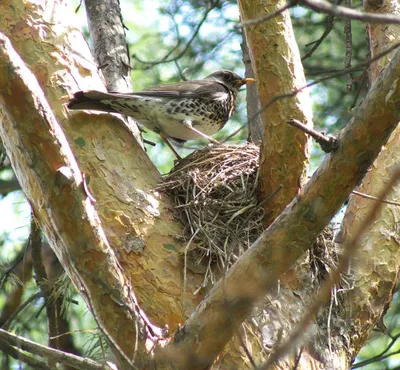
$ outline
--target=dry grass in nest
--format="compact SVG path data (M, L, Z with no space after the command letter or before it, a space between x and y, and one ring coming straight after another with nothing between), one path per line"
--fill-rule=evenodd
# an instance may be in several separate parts
M158 189L163 191L172 196L177 211L177 215L185 226L185 238L188 244L185 262L185 267L195 272L204 274L204 286L209 282L216 283L215 266L219 266L222 271L227 270L239 257L246 250L250 247L263 231L262 221L264 214L256 193L259 173L259 148L253 144L239 145L228 145L213 145L194 152L180 162L164 179ZM333 234L330 229L326 228L317 239L309 251L307 261L311 268L312 281L316 284L325 279L337 263L337 252L332 243ZM196 244L190 242L194 240Z
M244 145L213 145L194 152L180 162L166 178L159 189L165 191L173 197L176 207L186 227L185 233L189 240L193 238L198 243L195 249L188 248L187 258L188 262L187 267L196 271L204 272L205 276L204 285L210 281L214 283L216 279L213 268L216 262L223 270L229 268L238 258L255 241L262 231L262 225L263 211L257 200L256 191L258 178L259 154L259 148L251 143Z
M181 161L163 181L159 188L171 196L176 207L176 214L186 226L185 233L187 244L185 255L185 276L187 268L204 275L203 287L210 282L214 284L218 276L216 266L220 267L219 272L224 272L237 260L242 253L250 247L263 231L262 223L264 214L256 193L259 174L259 148L251 144L244 145L215 145L196 151ZM309 250L293 267L296 272L296 280L301 281L301 290L295 292L302 299L295 299L293 312L286 309L293 303L292 287L278 284L276 290L267 295L260 307L256 307L250 319L246 321L246 335L258 338L262 334L262 346L266 349L271 341L267 334L264 338L264 332L280 335L279 327L288 334L299 317L298 312L302 312L309 303L310 298L337 265L339 252L338 247L334 242L331 228L326 228L318 237ZM340 305L327 308L318 318L326 323L318 333L322 347L326 348L327 333L341 325ZM341 297L335 296L335 302L340 302Z

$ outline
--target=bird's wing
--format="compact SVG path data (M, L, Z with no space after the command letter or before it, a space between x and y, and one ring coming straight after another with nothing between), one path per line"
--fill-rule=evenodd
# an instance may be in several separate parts
M225 98L228 93L228 88L216 81L206 80L199 80L197 81L187 81L169 85L160 85L149 88L139 92L127 93L110 92L106 93L97 91L79 92L75 93L68 105L69 109L81 109L97 110L109 112L119 112L109 102L121 99L124 100L134 99L138 97L150 97L157 98L178 99L182 98L212 100Z
M154 97L175 99L176 98L199 98L208 100L212 100L221 97L221 94L227 94L228 92L227 88L222 84L218 82L209 80L200 80L196 81L187 81L178 83L171 85L160 85L148 88L142 91L132 93L132 95L146 97Z

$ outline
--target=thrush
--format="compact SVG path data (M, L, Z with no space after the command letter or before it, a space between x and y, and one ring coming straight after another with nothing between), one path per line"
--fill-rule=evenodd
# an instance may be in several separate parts
M237 102L237 94L242 86L256 81L251 78L243 78L232 72L226 70L215 72L201 80L185 81L174 84L154 86L139 92L127 93L90 91L86 92L80 91L74 94L68 105L70 110L89 110L118 113L129 116L147 128L159 134L164 141L179 159L180 157L168 140L168 137L180 141L192 140L202 138L215 142L210 136L221 130L234 112Z

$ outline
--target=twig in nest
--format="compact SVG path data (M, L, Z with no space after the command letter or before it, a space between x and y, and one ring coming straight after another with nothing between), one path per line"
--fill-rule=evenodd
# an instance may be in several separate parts
M202 149L191 154L178 164L169 175L164 178L158 189L167 192L173 197L178 217L185 220L187 225L186 236L188 241L193 239L197 244L192 248L186 247L185 252L185 268L200 271L204 274L203 286L216 280L216 264L220 272L229 268L239 257L258 237L262 230L262 224L263 210L257 199L257 192L259 148L251 144L246 145L215 145Z
M381 199L377 197L360 192L353 190L352 193L354 194L362 197L368 199L379 201L386 204L400 206L400 203L398 202L386 200L385 199Z
M337 149L339 144L337 138L331 135L325 135L308 127L299 121L295 119L288 119L287 123L301 130L309 135L314 138L321 147L324 152L328 153Z

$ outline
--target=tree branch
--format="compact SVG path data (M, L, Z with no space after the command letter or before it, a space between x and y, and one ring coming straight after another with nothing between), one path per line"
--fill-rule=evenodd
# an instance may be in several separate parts
M332 14L327 17L326 23L327 23L325 31L319 39L306 45L307 48L310 44L314 44L313 45L310 50L308 50L306 54L302 57L302 61L306 60L307 59L312 56L312 55L317 49L326 37L329 35L333 28L334 24L334 18L335 18ZM342 0L338 0L337 5L341 4Z
M299 129L314 138L315 140L321 147L324 152L328 153L334 150L338 147L338 143L336 138L334 136L330 135L325 135L313 129L312 129L306 125L295 119L288 119L287 123Z
M60 349L59 340L59 332L55 302L56 301L50 299L54 286L50 285L42 258L42 245L41 232L33 214L32 213L31 220L30 241L33 265L34 275L35 280L45 300L46 312L48 324L49 346L56 349Z
M108 91L128 92L132 92L131 71L129 48L125 38L125 34L119 0L85 0L85 4L88 22L93 48L93 52L99 68L103 73ZM129 117L124 117L127 126L141 146L143 143L139 129L137 125L133 119Z
M126 327L126 320L137 320L140 332L140 344L144 345L145 338L157 336L156 328L152 326L149 333L146 328L148 320L140 309L130 283L126 279L123 270L107 240L98 215L91 202L84 192L81 173L63 132L52 112L37 81L32 73L12 47L8 39L0 32L0 86L8 86L0 91L0 135L12 164L15 173L21 184L25 184L24 191L49 240L58 256L64 263L64 267L77 288L84 293L87 304L91 307L101 329L120 355L130 364L129 353L131 349L130 343L120 344L127 346L123 349L113 340L113 336L107 329L106 318L102 313L102 306L106 300L119 315L119 327ZM88 264L92 263L94 250L96 253L96 265L97 275L92 274ZM24 111L15 102L15 96L19 96L23 99ZM48 159L41 162L36 158ZM64 207L67 203L74 207ZM47 211L51 204L52 212ZM43 184L49 184L48 189Z
M322 163L302 191L264 233L260 237L249 250L244 253L224 278L218 282L181 329L176 332L174 340L164 349L158 349L157 354L159 359L168 358L179 360L182 367L189 363L192 369L202 369L211 364L231 337L234 331L230 318L225 312L229 309L237 324L241 323L250 313L254 303L273 287L279 278L307 249L316 237L338 211L353 189L361 180L398 123L398 102L400 98L400 86L397 82L400 71L400 53L398 50L390 64L381 74L351 120L338 136L339 146L337 150L327 155ZM207 338L203 342L197 338Z
M381 193L379 197L380 202L376 202L369 211L363 223L353 238L347 241L343 247L343 254L340 258L339 263L335 270L331 274L328 280L324 282L313 300L314 303L310 306L301 321L297 323L296 328L290 334L288 339L277 347L260 370L266 370L271 368L273 364L278 362L278 360L284 357L290 349L294 347L299 340L306 332L308 327L322 305L326 303L331 295L332 289L335 285L339 283L341 275L349 268L350 262L361 242L366 232L370 226L377 217L382 208L382 200L386 198L393 190L400 177L400 167L393 165L392 172L392 177Z
M269 225L280 213L298 191L305 181L310 154L309 145L311 141L303 132L291 128L285 123L286 119L295 118L312 126L312 109L308 91L304 91L300 94L294 96L283 104L276 104L269 110L268 115L260 115L264 126L260 158L260 175L258 183L258 192L261 199L266 197L284 183L285 187L263 207L266 215L263 221L265 226ZM296 44L289 11L282 11L281 1L273 1L266 5L261 2L255 2L248 0L240 0L238 3L243 23L260 16L273 17L269 22L259 23L245 28L245 34L256 79L259 98L261 107L275 96L291 90L296 90L307 83L304 74L298 48Z
M50 360L68 365L76 369L99 370L111 370L111 367L100 364L89 358L84 358L48 347L39 344L4 330L0 328L0 339L4 342L14 347L17 347L36 355L50 359Z
M68 9L62 6L54 6L54 12L43 12L41 7L26 7L22 0L14 0L12 9L5 3L0 1L0 13L8 16L0 18L0 28L8 34L19 54L36 56L24 61L31 71L41 71L45 66L45 72L37 75L47 79L41 85L66 136L82 171L90 181L87 186L97 201L95 206L101 220L95 222L103 230L94 236L96 240L106 234L113 251L104 243L98 252L79 230L90 232L89 221L81 215L82 209L87 203L91 216L93 209L86 197L79 198L79 189L70 190L67 170L65 174L55 170L66 167L60 161L59 147L54 147L57 142L50 134L48 124L40 125L40 118L29 124L37 115L35 106L25 99L31 95L22 87L10 87L17 83L10 78L11 67L0 67L0 102L8 102L0 107L0 118L9 117L13 122L1 122L11 127L6 136L15 143L22 139L22 144L12 148L13 154L25 195L38 211L36 215L49 243L79 291L90 295L100 323L130 357L134 353L135 317L118 296L122 294L130 297L132 285L143 310L157 325L163 327L167 324L172 331L198 303L202 294L192 295L204 280L201 274L188 271L188 284L186 297L182 297L182 259L185 243L175 237L183 234L182 224L173 217L173 204L167 196L155 190L160 179L159 172L116 115L78 112L68 112L63 103L67 100L66 91L70 94L78 89L104 89L86 43L76 28L69 24ZM20 21L30 29L22 28L17 32L13 26ZM35 32L42 27L51 27L51 32ZM78 274L82 274L87 286L82 286ZM48 219L59 214L56 224ZM12 99L7 92L17 90ZM134 304L141 317L143 312ZM114 285L116 279L121 279L120 284ZM21 113L26 123L22 125ZM20 148L30 148L21 153Z
M335 16L343 18L347 18L360 21L372 23L393 24L400 24L400 17L395 15L387 14L377 14L365 12L362 12L342 6L332 4L327 1L323 0L299 0L300 4L308 7L318 12L321 12Z
M23 351L8 344L7 342L0 340L0 348L2 352L9 355L19 361L21 361L30 366L34 369L37 370L53 370L43 362L25 354Z
M119 0L85 0L85 4L90 35L93 45L93 52L99 67L102 71L109 91L132 92L132 87L130 73L131 72L129 50L128 45L126 41Z

